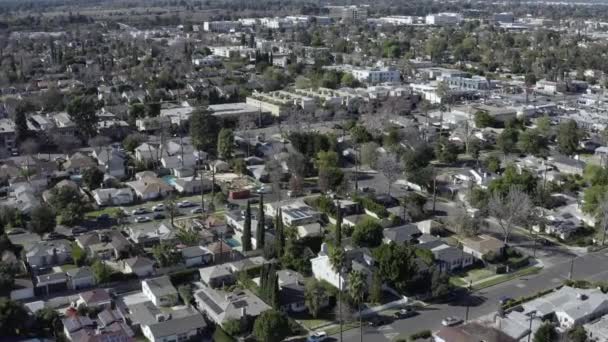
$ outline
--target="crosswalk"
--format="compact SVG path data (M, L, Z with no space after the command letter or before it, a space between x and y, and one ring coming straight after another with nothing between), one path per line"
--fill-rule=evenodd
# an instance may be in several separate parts
M394 339L398 336L399 336L399 333L395 331L393 327L389 325L385 325L378 328L377 331L381 333L388 341L392 341Z

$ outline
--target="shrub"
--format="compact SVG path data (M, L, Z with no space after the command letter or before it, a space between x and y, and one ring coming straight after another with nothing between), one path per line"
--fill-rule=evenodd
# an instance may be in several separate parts
M189 269L181 271L180 271L170 274L170 279L174 286L177 286L182 284L187 283L197 278L198 278L199 273L197 269Z
M372 199L367 197L354 197L353 200L367 210L377 215L380 219L388 217L389 213L385 207L383 205L376 202Z
M414 341L418 339L427 339L432 337L432 332L429 330L423 330L421 331L420 331L411 335L410 335L409 339Z

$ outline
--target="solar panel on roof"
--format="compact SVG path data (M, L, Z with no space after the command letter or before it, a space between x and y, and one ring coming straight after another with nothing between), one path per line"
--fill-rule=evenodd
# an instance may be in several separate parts
M235 308L239 309L248 306L247 301L243 300L240 300L233 303L232 303Z
M212 310L217 314L219 314L223 312L222 308L221 308L210 298L202 291L197 293L197 294L202 301Z

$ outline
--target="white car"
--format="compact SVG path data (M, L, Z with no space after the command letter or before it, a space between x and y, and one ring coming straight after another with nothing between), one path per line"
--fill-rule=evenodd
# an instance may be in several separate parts
M448 316L442 320L441 324L448 327L455 326L462 323L463 321L461 318L453 316Z
M151 218L147 216L140 216L135 218L135 222L140 223L148 222L151 221Z
M132 215L139 215L147 213L147 210L144 208L138 208L133 210L132 211Z
M195 214L199 214L203 213L203 209L201 207L197 207L197 208L192 209L191 208L190 213Z
M165 205L161 203L162 204L158 204L152 207L152 210L156 212L160 211L164 211L165 209Z
M325 341L328 337L327 333L323 331L319 332L316 332L312 334L307 338L307 342L320 342Z
M189 201L182 201L177 203L177 207L181 208L185 208L194 206L194 203L193 203Z

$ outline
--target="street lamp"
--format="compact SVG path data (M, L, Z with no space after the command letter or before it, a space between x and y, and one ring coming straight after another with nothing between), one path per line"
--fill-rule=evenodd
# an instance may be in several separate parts
M532 332L532 323L534 319L536 316L536 311L533 311L529 314L531 314L529 322L529 327L528 342L532 341L531 340Z

